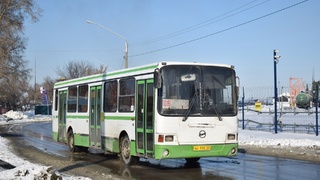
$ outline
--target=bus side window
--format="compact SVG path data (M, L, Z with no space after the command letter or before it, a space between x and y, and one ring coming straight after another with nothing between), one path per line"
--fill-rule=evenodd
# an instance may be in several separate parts
M119 112L132 112L134 111L135 89L135 80L134 78L130 78L128 79L122 79L118 82L120 82L119 101Z
M117 94L118 84L116 80L114 81L110 81L105 83L104 94L104 112L116 112L117 110Z
M55 102L54 106L56 112L58 109L58 103L59 93L57 88L55 91L55 101L54 104Z
M88 106L88 85L81 85L83 86L79 86L78 104L78 112L87 112Z
M73 87L69 87L68 92L68 102L67 109L68 107L68 112L76 112L77 104L77 86L71 86Z

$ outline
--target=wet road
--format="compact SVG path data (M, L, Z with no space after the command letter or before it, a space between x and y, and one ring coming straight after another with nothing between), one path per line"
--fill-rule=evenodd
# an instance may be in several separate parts
M181 179L291 179L320 179L320 164L310 162L293 160L264 156L260 156L241 153L238 156L230 158L202 158L196 165L187 165L184 159L164 160L159 161L140 159L139 164L128 167L123 165L115 155L106 155L100 152L97 152L90 149L90 153L74 154L70 154L66 145L53 141L51 135L51 122L44 123L38 122L27 124L19 124L8 126L0 127L1 136L11 139L14 144L20 146L26 146L21 148L35 147L45 156L52 156L65 160L66 165L59 168L59 172L67 172L71 169L84 168L88 168L87 172L94 170L98 174L110 174L127 179L134 179L138 180L151 179L173 179L177 180ZM72 165L69 164L71 160Z

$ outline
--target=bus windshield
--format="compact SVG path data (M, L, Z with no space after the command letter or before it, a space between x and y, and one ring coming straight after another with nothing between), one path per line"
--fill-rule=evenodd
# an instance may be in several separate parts
M231 68L211 66L194 66L182 65L176 66L175 65L163 67L161 70L162 85L158 92L158 110L160 114L167 116L171 115L176 116L216 116L220 118L223 116L235 116L237 112L236 103L235 71Z

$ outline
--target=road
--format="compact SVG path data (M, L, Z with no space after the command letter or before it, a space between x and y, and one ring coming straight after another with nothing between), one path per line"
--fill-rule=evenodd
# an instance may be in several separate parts
M235 157L229 158L202 158L197 165L190 165L186 164L184 159L164 160L158 161L141 159L137 165L127 167L123 165L115 155L107 155L101 152L89 149L90 153L85 153L73 154L69 153L68 148L65 144L54 142L51 136L51 122L38 122L36 123L17 124L0 127L1 136L10 139L16 154L26 159L36 163L40 163L48 166L51 165L61 173L72 174L89 177L93 179L134 179L138 180L153 179L173 179L177 180L181 179L291 179L320 179L320 164L306 161L300 161L281 158L254 155L242 153Z

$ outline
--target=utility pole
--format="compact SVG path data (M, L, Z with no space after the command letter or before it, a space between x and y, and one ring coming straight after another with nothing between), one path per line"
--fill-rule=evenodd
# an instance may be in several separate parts
M36 103L35 104L36 100L36 90L37 92L36 87L36 57L35 60L35 67L34 74L35 72L34 77L35 75L34 80L34 106Z
M86 22L89 24L93 24L98 26L104 29L117 36L123 39L124 41L125 39L125 45L124 54L123 59L124 57L124 68L128 68L128 46L127 39L123 36L117 33L102 25L92 21L87 20Z
M274 68L274 110L275 114L274 118L275 130L275 134L277 134L277 126L278 122L277 117L277 101L278 97L277 78L277 63L278 63L281 56L277 56L278 50L274 50L273 54Z

